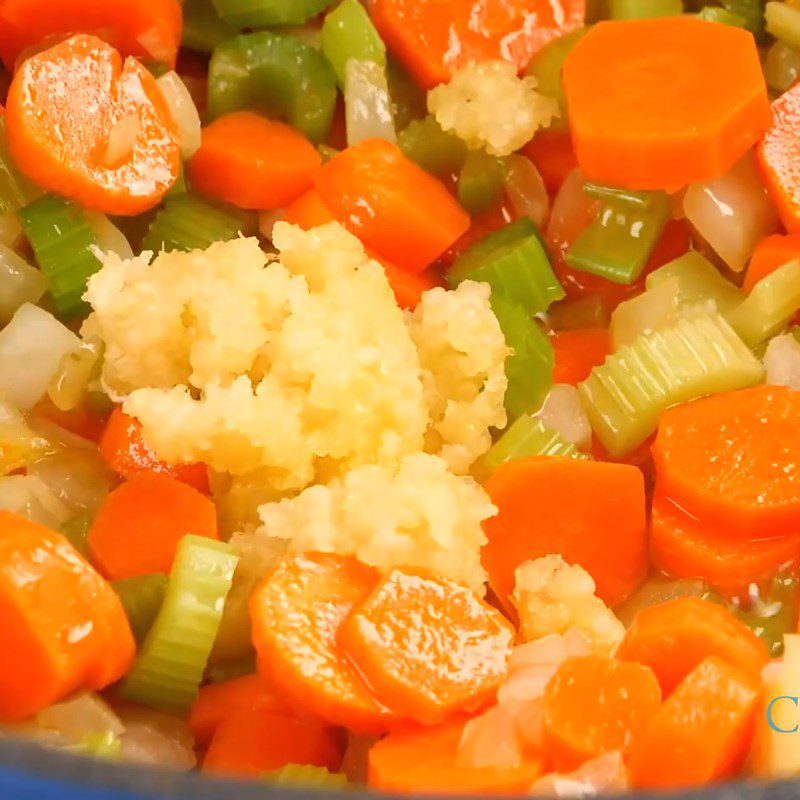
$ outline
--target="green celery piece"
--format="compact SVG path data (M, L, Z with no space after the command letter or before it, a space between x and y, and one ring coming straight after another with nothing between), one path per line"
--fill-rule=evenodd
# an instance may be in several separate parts
M212 0L184 0L183 11L182 46L200 52L211 53L215 47L238 33L237 29L220 18Z
M609 201L603 205L595 221L580 233L566 254L566 262L574 268L588 272L618 283L629 284L640 275L670 216L670 202L666 194L658 193L644 209L626 202Z
M265 773L261 776L263 780L276 784L295 786L318 787L336 789L345 789L351 786L346 776L340 773L332 773L323 767L309 765L289 764L279 769Z
M548 323L554 331L560 331L591 327L608 327L610 319L607 308L598 294L593 294L573 300L563 300L552 305L548 310L547 315Z
M443 131L433 116L427 116L422 119L413 121L398 134L398 144L405 155L424 169L435 176L443 179L460 172L469 154L465 143L453 133Z
M531 316L544 312L555 301L564 297L565 293L551 269L548 257L535 225L529 218L523 218L491 233L473 245L455 261L447 276L448 283L453 287L466 279L487 282L491 286L493 295L501 295L518 304Z
M610 0L610 16L614 19L637 19L676 16L684 12L682 0Z
M184 194L188 191L188 187L185 174L185 168L183 163L180 163L178 176L175 181L165 194L166 197L177 195Z
M36 256L40 268L47 278L56 313L63 318L73 318L85 315L89 308L82 299L89 278L101 268L102 264L92 251L92 247L97 245L97 239L78 205L53 195L46 195L19 210L19 219Z
M69 519L61 525L60 531L66 537L69 542L82 556L86 556L88 551L87 537L93 520L89 514L80 514Z
M215 665L210 665L205 673L205 680L211 683L216 683L225 682L245 675L254 674L257 670L256 659L253 657L237 661Z
M757 40L762 40L765 29L765 4L764 0L721 0L721 5L728 11L744 20L745 27L754 34Z
M240 232L250 233L246 215L217 207L189 193L168 196L149 228L142 242L141 249L156 252L164 251L206 249L216 241L228 241L237 237Z
M536 456L549 456L566 457L580 460L589 459L588 455L577 450L574 445L564 440L559 433L544 426L540 419L529 414L523 414L510 426L481 459L482 466L492 472L505 462L515 459Z
M0 115L0 213L17 211L41 195L42 191L19 171L11 156L6 143L5 120L5 115Z
M800 9L794 8L783 2L772 1L766 3L764 16L767 32L794 49L800 49Z
M728 314L728 319L732 327L750 347L754 347L781 331L800 308L800 258L785 264L759 281L752 289L746 300Z
M139 644L144 640L158 614L163 602L167 587L168 581L166 576L162 574L150 574L112 581L111 585L118 595L128 618L135 639Z
M460 171L458 179L457 192L459 202L471 215L477 215L485 211L497 202L502 196L506 171L506 165L504 159L490 155L484 151L472 151L468 155Z
M331 5L332 0L212 0L217 12L222 19L237 28L262 28L285 25L299 25L318 15Z
M591 196L604 201L612 201L644 209L651 207L654 201L659 195L655 192L631 190L607 186L590 182L586 182L583 187L583 191Z
M502 295L492 293L491 304L511 353L505 363L508 385L505 397L505 407L511 423L521 415L540 407L551 387L554 364L554 356L551 342L523 307Z
M603 365L594 368L589 377L578 386L593 429L611 455L620 456L631 452L655 430L661 412L670 406L706 395L748 387L763 380L764 368L720 314L705 314L691 320L679 319L673 326L640 336L633 344L625 346L607 358Z
M382 66L386 66L386 49L367 12L359 0L343 0L340 4L326 15L321 32L321 45L322 51L335 71L340 87L345 85L345 68L348 60L353 59L378 63Z
M209 67L208 92L208 114L212 119L240 109L254 108L283 118L318 145L326 138L330 130L337 93L336 75L325 57L310 45L293 35L262 31L235 36L214 48Z
M746 28L746 20L741 16L721 7L711 6L706 6L696 15L700 18L709 21L729 25L735 27Z
M163 710L185 712L195 700L220 623L225 601L229 591L238 558L230 544L193 535L185 535L179 543L162 606L119 692L126 699Z
M402 130L409 126L413 121L423 119L427 114L427 97L426 93L391 56L387 56L387 79L392 106L393 115L397 129Z

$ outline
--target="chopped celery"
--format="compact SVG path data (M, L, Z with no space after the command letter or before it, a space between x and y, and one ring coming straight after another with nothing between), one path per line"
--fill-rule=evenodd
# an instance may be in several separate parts
M607 450L614 456L627 454L643 442L655 429L660 413L669 406L705 395L748 387L763 380L763 367L726 321L719 314L705 314L692 320L680 319L673 326L641 336L632 344L609 356L602 365L593 369L589 377L578 386L593 429Z
M323 141L330 130L337 93L335 73L325 57L310 45L293 35L262 31L233 37L215 48L209 66L208 93L208 115L213 118L241 109L254 108L282 117L316 143Z
M727 318L734 329L750 347L754 347L782 330L800 307L800 260L793 260L768 275L755 285L746 299L736 308L729 313Z
M502 196L506 171L506 164L504 159L490 155L483 151L472 151L468 155L459 173L457 188L458 199L461 205L472 215L480 214L496 203Z
M658 197L658 193L646 191L639 191L607 186L590 182L586 182L583 187L583 191L591 196L604 201L615 201L627 205L636 206L640 208L649 208Z
M210 204L196 196L188 194L172 195L166 198L162 209L158 212L142 242L142 250L161 251L205 249L216 241L226 241L236 238L240 232L249 232L245 215L232 211L228 211Z
M564 292L551 269L547 254L540 240L538 231L532 221L527 218L522 218L488 235L473 245L455 261L447 276L448 281L452 287L467 279L486 282L491 286L493 295L500 294L519 305L531 316L546 311L551 303L564 297Z
M468 156L466 144L454 134L443 130L433 116L427 116L422 119L413 121L399 133L398 144L405 155L428 172L440 178L447 178L460 171Z
M310 765L288 764L280 769L262 774L262 779L272 783L296 786L319 787L345 789L350 785L346 775L339 773L332 773L323 767Z
M167 197L175 195L185 194L188 190L188 187L185 175L185 169L182 163L179 168L178 176L175 181L166 193Z
M612 314L609 329L609 334L614 350L632 343L641 335L674 324L680 314L681 306L679 295L679 279L673 277L618 305Z
M211 683L218 683L223 682L246 675L252 674L257 671L255 657L251 657L228 663L228 662L216 665L210 665L205 673L205 680Z
M511 353L505 364L508 383L505 399L505 407L511 422L521 415L540 406L552 384L554 356L550 341L523 307L500 294L493 294L491 304Z
M220 18L212 0L184 0L183 7L183 18L182 41L183 46L199 52L211 53L216 46L235 35L238 31L232 26Z
M800 49L800 9L791 6L783 2L772 1L766 3L764 14L767 32L771 34L778 40L795 49Z
M743 17L724 8L712 6L705 6L696 16L709 21L743 28L746 27L746 21Z
M163 710L186 711L195 699L218 629L238 558L230 544L186 534L180 541L161 608L120 691L126 699Z
M387 80L393 108L393 115L398 130L403 130L415 120L423 119L427 113L427 95L394 59L387 57Z
M670 203L667 195L660 193L654 195L649 204L642 207L627 202L607 201L599 212L597 219L581 232L567 252L566 259L570 266L599 276L618 283L630 283L636 279L644 268L651 253L661 234L670 214Z
M610 16L614 19L637 19L675 16L683 13L683 5L682 0L610 0Z
M69 519L61 525L60 531L66 537L69 542L81 555L86 556L88 549L87 540L92 521L90 514L80 514Z
M765 27L765 4L764 0L721 0L721 5L727 10L744 20L744 26L758 39L762 39Z
M213 0L217 12L223 20L238 28L262 28L285 25L300 25L323 11L331 4L332 0Z
M358 0L342 0L338 7L326 15L321 32L321 45L323 53L332 66L337 76L340 87L345 85L345 67L348 60L353 59L360 61L374 62L382 66L386 66L386 49L365 8Z
M573 300L565 300L555 303L547 311L547 322L554 331L572 330L582 328L600 327L604 328L609 325L609 313L600 295L592 294Z
M0 212L17 211L22 207L28 204L41 195L41 191L19 171L12 159L6 144L5 115L0 115Z
M167 577L162 574L149 574L113 581L112 586L118 595L128 618L132 631L137 642L141 643L145 638L157 616L163 602L167 587Z
M79 206L71 202L52 195L42 197L20 210L19 217L28 239L34 251L38 264L48 280L50 293L57 313L62 317L76 317L84 314L89 309L82 299L89 277L100 269L101 263L92 250L98 241Z

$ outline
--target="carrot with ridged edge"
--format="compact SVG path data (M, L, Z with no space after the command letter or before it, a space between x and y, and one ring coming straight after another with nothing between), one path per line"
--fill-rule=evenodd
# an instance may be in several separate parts
M514 571L524 561L559 552L569 563L577 563L593 575L599 596L612 606L622 602L643 580L647 571L647 555L644 480L640 471L630 465L547 457L514 459L500 466L487 481L485 488L499 513L483 523L488 540L482 551L482 562L489 574L489 584L502 603L509 609L514 583Z
M119 53L97 37L79 34L26 60L17 71L10 86L6 107L6 130L9 149L19 169L42 188L71 199L92 210L115 215L137 215L155 206L177 179L181 161L177 132L164 98L152 74L138 61L130 56L123 61Z
M572 771L591 758L616 750L626 752L660 707L661 691L655 675L647 666L605 658L588 656L568 658L559 668L545 689L543 699L543 755L547 767L561 773Z
M381 702L398 713L425 724L439 724L459 711L474 709L489 701L506 675L515 630L499 612L486 603L470 589L450 580L422 570L393 569L365 600L357 606L341 626L338 639L347 656L367 681Z
M573 140L579 165L587 178L601 184L637 189L674 191L689 183L717 178L733 166L768 129L771 119L768 96L755 41L748 31L687 16L598 22L564 59L563 76ZM607 64L609 68L597 71L598 64Z
M695 597L685 597L668 601L643 609L636 614L617 653L619 659L646 664L654 671L666 697L704 659L710 656L717 656L757 677L770 658L763 642L731 612L718 604Z
M742 765L750 745L761 686L758 678L719 658L709 657L700 662L684 679L656 713L643 733L634 744L629 765L630 781L635 788L659 789L694 788L734 776Z
M135 644L125 612L116 593L60 534L6 511L0 511L0 650L0 721L9 722L23 719L78 690L100 690L121 678L129 668L135 654Z
M345 655L337 640L340 626L353 609L367 597L379 581L379 574L353 557L319 553L307 553L284 556L253 594L250 603L254 645L258 658L258 670L268 681L282 690L293 704L332 724L367 733L384 731L397 720L396 716L380 703Z
M749 292L761 280L788 262L800 257L800 233L793 234L774 234L766 237L757 244L753 252L743 281L742 288Z
M102 574L111 580L117 580L155 573L169 574L179 541L188 534L214 539L218 539L216 510L211 500L188 485L164 475L139 475L122 484L110 493L95 515L87 537L88 552L92 562Z
M555 360L553 375L553 383L576 385L587 378L594 367L601 365L612 350L607 328L581 328L555 332L550 339L553 349Z

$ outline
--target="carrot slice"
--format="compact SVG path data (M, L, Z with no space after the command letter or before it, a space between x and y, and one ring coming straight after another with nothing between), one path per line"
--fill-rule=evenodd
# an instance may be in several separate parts
M583 328L556 332L550 338L555 358L553 377L553 383L575 385L586 378L594 367L602 364L611 351L608 331L604 328Z
M360 732L384 731L393 720L393 714L381 705L344 655L336 640L341 624L354 607L367 597L378 581L378 573L354 558L328 554L309 553L288 556L281 560L252 596L250 607L253 624L253 641L258 657L259 672L285 692L292 702L331 723Z
M699 579L727 594L735 595L752 583L771 576L784 566L800 562L800 535L764 540L733 542L711 526L702 524L656 492L652 505L650 529L651 558L657 568L676 578Z
M341 761L341 748L333 731L318 722L260 708L234 713L221 722L212 739L202 766L203 771L207 773L256 778L269 771L279 769L289 764L321 766L333 771L337 770Z
M798 533L800 528L800 465L796 456L800 440L800 393L781 386L760 386L716 395L671 408L662 415L653 450L659 491L692 515L712 525L729 539L773 538Z
M123 61L115 49L94 36L78 35L26 60L12 79L6 107L6 128L9 148L20 170L44 189L71 198L87 208L111 214L136 215L156 205L177 178L180 166L180 149L175 126L154 77L133 57Z
M541 772L541 763L527 756L520 766L508 769L467 767L457 764L457 753L465 722L452 722L440 726L418 730L392 733L373 746L369 752L368 783L370 787L384 791L422 795L429 794L514 794L527 792Z
M181 6L179 0L137 0L133 2L87 2L83 0L4 0L0 6L0 56L8 69L13 72L17 60L25 51L51 39L60 37L66 38L76 32L94 33L125 54L174 66L181 39Z
M655 675L647 666L598 657L578 657L565 660L545 689L543 700L543 755L548 767L560 772L569 772L595 756L615 750L626 751L657 711L661 703L661 690Z
M187 166L191 187L208 197L224 201L244 209L260 210L281 208L292 202L312 186L314 173L321 167L321 156L315 147L298 131L287 124L269 119L250 111L239 111L220 117L202 130L202 145Z
M644 482L640 470L628 465L547 457L534 457L506 462L493 473L484 487L500 512L483 524L489 540L483 549L482 561L489 574L489 584L507 608L514 584L514 570L524 561L559 552L569 563L577 563L591 574L596 583L599 596L610 605L618 604L639 585L647 571L647 557Z
M159 474L177 479L204 493L209 492L208 471L204 464L171 464L158 459L153 451L142 438L141 425L136 419L125 414L120 407L115 407L110 416L99 442L100 453L108 465L122 478L129 479L141 474Z
M426 724L441 722L459 710L476 708L489 699L507 674L507 663L514 636L513 628L501 614L478 597L473 591L454 582L422 571L393 569L341 625L339 640L346 653L383 703L399 713Z
M696 787L735 775L746 756L751 741L760 688L758 678L718 658L710 657L700 662L679 685L654 716L634 747L629 767L632 786L639 788L663 788Z
M471 62L504 58L522 70L538 50L551 40L584 24L585 0L413 0L370 0L370 12L372 19L382 38L421 86L429 88L448 80L457 69Z
M192 534L213 539L218 539L215 507L210 499L183 483L164 475L139 475L122 484L110 493L96 514L89 531L87 540L88 550L92 562L104 576L114 580L155 573L169 574L178 544L183 535Z
M693 597L685 597L665 602L643 609L636 614L617 653L619 659L647 664L656 674L666 697L707 656L717 656L757 677L769 658L765 645L754 633L725 608L712 602Z
M400 268L413 273L422 272L469 228L470 217L453 198L443 184L406 157L398 147L382 139L368 139L350 147L335 156L315 175L315 186L338 220L363 241L365 245Z
M605 184L630 188L674 191L689 183L717 178L734 165L770 126L769 102L755 42L749 31L688 16L675 16L650 19L602 22L593 27L566 57L563 76L572 133L579 165L588 179ZM608 69L598 70L598 64L606 64Z
M800 233L787 235L775 234L766 237L757 244L751 257L743 283L743 288L749 292L758 282L788 262L795 259L800 258Z
M0 511L0 650L0 721L13 721L25 718L79 689L98 690L121 678L130 666L135 653L135 644L126 615L116 593L61 535L6 511Z
M540 131L521 149L521 153L529 158L534 164L540 173L547 189L551 194L555 194L560 188L569 173L578 166L577 160L569 131L565 130L550 130L546 129Z

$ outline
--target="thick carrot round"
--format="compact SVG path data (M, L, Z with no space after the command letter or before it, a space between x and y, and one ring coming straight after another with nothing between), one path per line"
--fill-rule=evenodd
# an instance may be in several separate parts
M202 145L187 166L191 187L207 197L224 201L243 209L264 210L281 208L292 202L312 186L314 174L322 163L320 153L299 131L286 124L249 111L239 111L220 117L202 130Z
M0 721L17 721L35 713L79 689L99 690L122 678L135 655L135 644L126 615L115 592L61 535L6 511L0 511L0 666Z
M793 234L774 234L764 238L756 246L752 254L742 286L746 291L750 291L758 282L788 262L800 257L800 233Z
M709 657L696 666L667 699L635 743L629 765L629 773L633 787L666 789L697 787L735 775L742 764L750 745L760 689L759 678L719 658Z
M578 657L569 659L562 664L545 689L543 700L543 754L547 767L558 772L569 772L590 759L613 750L627 751L661 705L661 691L656 677L647 666L599 657Z
M600 22L577 44L564 61L563 78L578 163L587 178L600 183L631 188L674 191L688 183L713 179L723 174L753 146L770 125L769 102L755 41L747 30L705 21L688 15L648 19Z
M86 208L115 215L136 215L156 205L177 178L180 166L180 149L175 126L154 77L138 60L129 57L124 61L112 47L94 36L78 35L26 60L15 74L9 90L6 108L6 129L9 148L20 170L44 189L75 200Z
M400 268L414 273L421 272L454 243L470 226L470 217L453 198L444 185L405 156L396 145L377 138L363 141L346 149L332 158L315 176L315 185L324 201L338 219L368 247Z
M394 715L378 701L346 657L337 642L339 628L352 609L369 595L380 578L376 572L354 558L328 554L308 553L284 557L253 594L250 605L254 644L258 657L259 672L285 692L292 702L331 723L360 732L383 731L393 721Z
M514 584L514 571L524 561L559 552L569 563L577 563L593 575L599 595L612 606L622 602L642 581L647 571L647 557L644 482L641 471L629 465L546 457L535 457L510 461L498 467L484 487L500 512L483 524L489 541L483 549L482 561L489 574L489 584L502 603L508 607Z
M102 574L111 580L116 580L154 573L168 574L172 566L179 541L188 534L214 539L218 538L215 506L209 498L187 485L170 477L161 475L139 475L122 484L111 492L96 514L89 530L87 541L89 555L92 562Z
M765 645L754 633L725 608L712 602L693 597L685 597L665 602L643 609L636 614L617 653L619 659L645 664L654 671L666 697L704 659L710 656L717 656L756 677L769 658Z
M555 360L553 375L553 382L557 384L567 384L576 385L587 377L593 368L603 363L611 351L609 336L607 328L583 328L555 332L550 339L553 349Z
M514 636L513 628L497 610L486 603L471 590L452 581L423 571L393 569L365 600L357 606L341 626L339 640L347 655L367 681L381 702L398 713L425 724L440 723L458 711L475 709L490 699L507 673L507 664Z
M753 541L732 541L710 525L701 523L657 493L652 503L650 530L650 546L652 563L659 569L675 578L698 579L727 594L735 595L747 588L749 584L770 577L783 566L800 563L800 535Z
M368 786L382 791L422 795L429 794L511 794L527 792L541 772L541 763L527 756L518 767L504 769L484 767L470 768L457 763L457 753L465 722L451 722L444 725L391 734L374 745L369 752L368 775Z
M671 408L662 415L653 449L659 491L695 517L713 525L730 539L774 538L800 532L800 461L796 455L800 446L800 393L781 386L759 386L748 389L715 395Z

